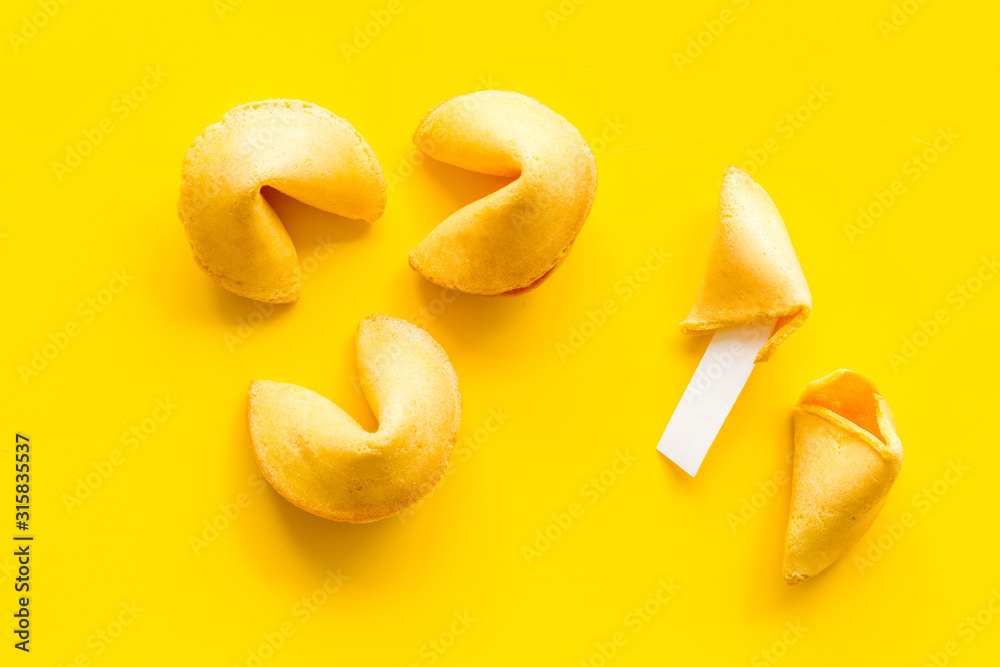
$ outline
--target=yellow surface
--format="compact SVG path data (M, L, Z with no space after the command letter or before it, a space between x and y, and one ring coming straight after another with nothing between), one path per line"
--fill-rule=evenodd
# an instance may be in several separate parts
M13 0L0 4L4 101L0 249L7 299L2 394L4 543L11 546L14 433L32 438L32 653L12 648L12 555L0 556L4 665L349 664L753 664L822 665L867 664L991 664L1000 649L996 522L999 280L984 264L998 252L996 183L997 7L987 2L906 2L913 16L885 1L672 3L379 1L368 4L205 0L155 3ZM364 399L352 383L355 325L371 311L402 317L426 328L448 351L464 391L463 425L448 477L413 513L368 525L337 525L301 512L262 484L252 460L245 421L247 387L254 378L293 382L321 393L373 427ZM391 187L385 216L369 227L278 200L308 277L300 303L270 308L227 293L196 269L175 212L182 157L193 137L237 103L276 97L308 99L353 122L378 155ZM428 107L486 86L535 95L592 140L600 172L595 207L567 261L536 291L510 299L451 297L407 267L407 252L448 214L506 182L421 160L409 137ZM677 331L697 292L714 224L719 180L732 162L752 172L781 210L814 296L814 314L751 379L696 479L690 479L653 449L707 342ZM873 529L838 565L793 589L781 580L793 403L804 385L842 366L871 376L894 411L906 455L902 473ZM398 11L348 60L341 46L389 6ZM102 127L103 139L73 168L52 165ZM53 355L25 385L19 371L38 350ZM66 496L110 466L86 499L67 508ZM557 537L529 563L523 552L546 530ZM947 150L924 169L914 162L936 142ZM876 215L855 231L860 206ZM678 64L674 54L690 47L695 59Z

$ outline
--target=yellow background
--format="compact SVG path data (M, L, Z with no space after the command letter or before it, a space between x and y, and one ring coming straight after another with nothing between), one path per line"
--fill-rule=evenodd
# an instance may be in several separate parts
M910 2L892 32L893 2L570 3L544 2L407 1L349 63L342 50L388 2L68 2L22 43L15 39L42 9L34 0L1 3L4 144L0 254L7 305L3 331L2 458L10 462L15 430L32 441L32 653L12 649L10 556L1 556L3 664L67 664L82 656L93 665L244 664L284 622L295 631L263 664L602 664L597 646L623 631L627 641L606 664L774 664L922 664L954 640L949 664L989 665L1000 651L1000 618L969 635L958 624L985 607L1000 580L997 564L997 334L1000 280L987 281L959 308L955 294L998 249L996 185L998 56L994 2ZM454 455L447 480L412 514L367 525L340 525L305 514L256 482L245 423L246 389L254 378L294 382L324 394L370 427L374 419L351 381L355 325L372 311L419 321L421 307L437 311L422 323L449 353L464 391L462 438L477 438L493 410L508 415L469 457ZM305 262L327 237L338 247L310 273L300 302L278 308L233 345L255 304L225 291L196 269L175 211L181 160L193 137L236 104L275 97L308 99L351 121L372 145L388 178L399 176L384 216L368 228L278 198L277 206ZM593 210L565 264L538 290L509 300L459 296L441 310L441 292L407 267L406 252L449 213L504 183L432 162L409 169L411 132L429 106L486 86L532 94L573 123L596 148L600 184ZM695 480L655 452L655 444L708 342L677 332L701 281L723 171L743 164L770 194L784 217L814 297L814 314L751 379ZM780 567L789 485L767 483L789 466L791 407L804 384L844 366L872 377L894 410L907 457L901 475L871 531L837 566L796 588L784 585ZM617 311L563 361L556 349L609 298ZM584 513L529 564L523 552L574 501ZM906 189L859 237L845 229L897 178ZM635 633L625 617L671 579L682 589ZM53 168L104 119L114 128L61 181ZM27 384L18 372L71 322L80 330ZM627 450L637 460L591 503L581 487ZM660 247L672 257L628 298L615 287ZM303 622L295 606L338 570L350 578ZM949 128L959 136L915 182L903 170ZM179 406L132 452L121 436L153 416L159 398ZM240 498L249 503L197 556L190 540ZM65 499L117 449L120 463L78 507ZM940 309L947 321L901 366L890 359ZM85 320L87 298L100 299L116 269L134 277L93 319ZM97 639L132 601L144 611L108 646ZM10 465L3 463L4 531L14 533ZM476 619L460 636L448 638L456 612ZM804 112L813 86L833 94ZM897 539L889 529L909 512L913 521ZM810 116L789 134L783 117ZM123 118L121 96L136 102ZM678 67L675 53L698 56ZM956 480L949 462L969 469Z

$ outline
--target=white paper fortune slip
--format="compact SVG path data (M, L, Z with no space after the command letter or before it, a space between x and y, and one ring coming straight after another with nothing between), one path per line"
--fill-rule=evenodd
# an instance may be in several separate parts
M759 324L747 325L718 330L714 335L692 378L660 438L657 449L690 475L694 477L752 371L757 354L767 341L773 329L775 320L771 319Z

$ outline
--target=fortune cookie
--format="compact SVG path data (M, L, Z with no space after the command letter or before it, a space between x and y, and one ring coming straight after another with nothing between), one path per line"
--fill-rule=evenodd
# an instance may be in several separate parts
M480 173L517 178L511 184L457 211L440 224L408 254L411 267L435 284L475 295L513 295L536 287L566 256L589 213L596 192L597 174L593 153L579 132L565 119L536 100L516 92L487 90L449 99L430 110L414 132L413 141L424 153L442 162Z
M818 574L842 557L866 532L878 514L901 468L903 452L890 408L870 380L850 370L839 370L806 386L794 410L794 443L790 514L786 534L783 569L786 583L795 584Z
M197 264L220 285L239 295L266 302L283 303L297 300L301 294L301 275L295 247L273 208L261 193L266 185L313 207L348 218L372 221L380 217L386 204L385 181L372 149L349 122L314 104L296 100L269 100L237 106L197 137L184 157L178 211Z
M737 167L728 167L722 182L717 225L712 240L707 266L698 296L690 313L680 326L683 333L694 334L775 319L774 330L756 357L757 362L766 361L785 338L804 323L811 310L811 294L783 220L773 202L763 188Z
M376 432L368 432L333 402L298 385L258 380L250 386L248 416L250 439L259 468L273 487L293 505L327 519L357 523L374 521L396 514L431 491L445 471L458 431L461 412L461 396L456 375L444 350L428 333L404 321L377 313L360 322L357 335L357 369L359 382L379 424Z

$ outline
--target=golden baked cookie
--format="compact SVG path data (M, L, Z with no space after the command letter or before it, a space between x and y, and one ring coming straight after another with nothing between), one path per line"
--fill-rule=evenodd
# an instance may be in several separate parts
M184 158L178 208L196 263L223 287L239 295L266 302L283 303L297 300L301 294L301 276L296 251L283 225L260 191L267 185L313 207L348 218L370 221L380 218L386 203L385 182L373 151L350 123L317 105L297 100L270 100L237 106L196 138Z
M723 177L717 224L713 237L706 270L694 307L680 326L683 333L694 334L753 323L776 318L776 323L769 339L757 354L756 362L766 361L785 338L804 323L812 308L811 294L782 218L767 192L742 170L731 165Z
M507 186L463 208L446 219L409 253L409 264L430 281L445 287L477 295L515 294L535 287L565 258L590 211L597 185L597 170L592 152L578 131L568 121L534 99L515 92L487 90L449 99L430 110L417 127L412 140L423 152L437 160L479 173L518 178Z
M429 334L407 322L377 313L360 322L357 337L357 370L361 385L379 425L374 433L368 432L333 402L309 390L293 384L267 381L253 381L249 391L248 423L252 447L261 472L281 495L300 508L327 519L357 523L374 521L396 514L428 493L443 475L458 433L461 411L461 397L457 377L444 350Z
M850 370L839 370L806 386L794 410L794 444L790 515L786 534L783 569L786 583L795 584L818 574L842 557L867 531L877 516L901 468L903 452L892 414L886 402L869 379Z

